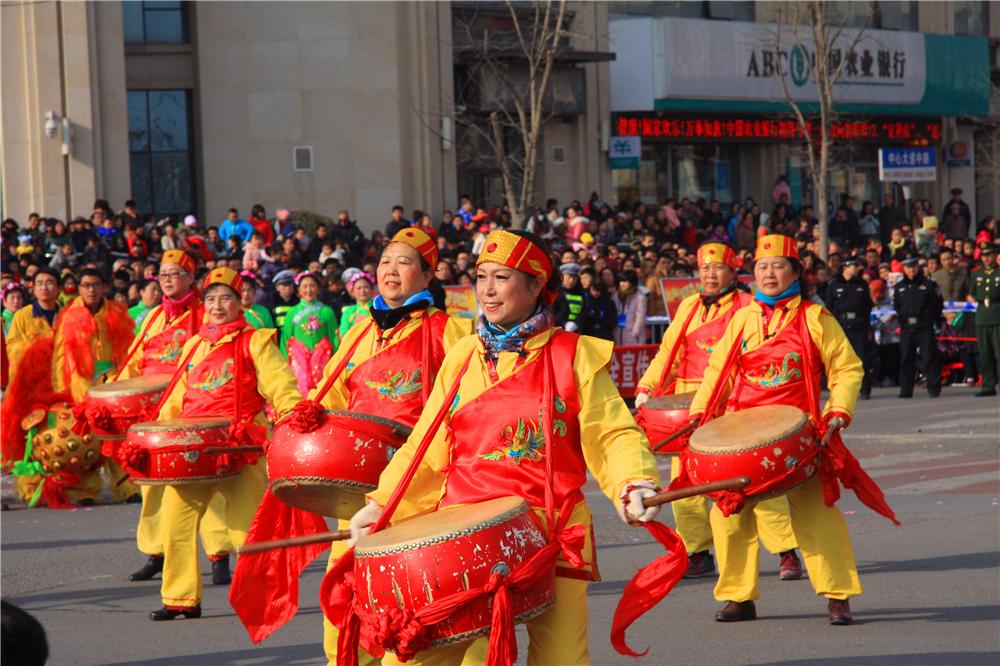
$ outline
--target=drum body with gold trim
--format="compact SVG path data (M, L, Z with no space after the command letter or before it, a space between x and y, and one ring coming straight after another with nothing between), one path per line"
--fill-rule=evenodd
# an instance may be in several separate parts
M637 411L636 421L643 428L649 441L650 447L654 447L658 443L687 425L689 418L689 411L695 391L677 394L667 395L651 398L641 407ZM659 455L677 455L688 443L688 436L678 438L664 447L654 452Z
M271 491L278 499L292 506L327 516L348 519L364 505L364 495L377 487L379 478L395 451L404 444L411 428L395 421L357 412L329 411L323 413L319 427L311 432L299 433L285 421L276 424L267 456Z
M132 482L138 485L180 485L213 481L238 474L246 460L240 455L205 453L208 447L224 447L232 444L228 430L231 419L215 417L191 417L140 423L131 426L121 452L122 465L132 476Z
M814 428L806 414L796 407L787 405L769 405L754 407L726 414L695 430L690 439L687 456L687 471L695 485L741 476L749 477L752 482L742 491L750 498L757 500L782 494L809 480L816 472L817 462L812 455L818 445ZM766 490L754 490L766 485ZM801 464L808 457L810 462Z
M447 595L483 586L494 572L508 574L541 550L548 543L527 503L519 497L503 497L474 504L448 507L398 524L362 539L355 549L355 586L358 602L368 614L385 614L395 610L411 613ZM485 595L471 602L444 620L428 627L430 647L463 642L489 633L492 619L491 595ZM516 622L524 622L546 611L554 602L554 570L538 583L525 591L511 593L512 614Z
M91 386L84 400L85 412L93 435L105 443L102 448L104 455L117 458L119 447L124 440L131 425L144 421L156 416L151 413L158 403L171 378L169 374L143 376ZM105 418L95 418L99 413Z

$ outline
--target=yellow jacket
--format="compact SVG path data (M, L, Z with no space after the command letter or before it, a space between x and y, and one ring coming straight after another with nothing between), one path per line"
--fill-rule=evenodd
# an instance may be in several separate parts
M692 294L681 301L656 354L640 380L637 387L651 393L659 387L660 379L672 348L680 335L685 322L690 314L692 309L696 310L687 331L688 334L703 326L729 314L733 309L738 291L733 290L720 298L712 307L706 308L702 302L700 294ZM664 382L665 387L676 380L675 393L682 393L695 390L701 384L701 378L678 378L677 373L686 352L685 345L682 341L681 345L675 357L671 368Z
M89 320L77 310L86 309L81 298L77 297L61 311L56 321L52 369L53 387L56 392L69 391L74 402L81 402L102 370L110 370L109 376L115 372L115 360L122 361L134 331L134 322L121 304L106 299L93 318L96 325L96 333L90 336L84 348L74 348L80 322ZM69 360L70 355L76 357L88 353L93 360L94 374L88 377L76 371L70 371L70 380L66 381L66 369L75 367ZM81 359L75 358L73 363L79 363Z
M345 335L337 350L324 369L324 376L310 394L309 398L313 400L330 375L362 334L366 335L353 351L350 363L335 381L321 402L326 410L347 410L350 398L346 382L353 368L381 353L392 353L394 347L418 331L424 316L417 317L419 311L413 313L412 317L384 348L378 346L378 331L376 326L368 326L368 316L353 325ZM445 327L443 339L443 345L446 350L450 349L462 338L472 333L473 321L469 319L450 317ZM439 310L431 307L421 313L428 317Z
M37 341L55 335L52 327L44 317L33 315L33 305L28 304L15 312L6 336L6 341L9 363L9 375L11 379L15 376L17 365L28 348Z
M581 446L586 465L606 496L617 506L621 492L627 484L639 481L650 481L659 485L660 479L655 459L649 450L645 436L632 417L607 371L613 347L612 343L587 336L579 336L572 370L579 392L580 409L579 418ZM479 336L467 336L457 343L447 354L421 417L406 443L394 456L380 478L379 487L368 497L384 506L411 461L416 450L456 380L460 381L458 394L451 409L452 414L492 387L485 359L485 351ZM442 423L393 517L397 520L434 510L444 491L445 473L450 457L450 429L447 423ZM588 527L583 555L589 569L593 567L589 508L582 500L572 510L568 525L582 524ZM528 340L524 348L528 355L522 368L539 358L539 350L551 339L554 329L548 329ZM512 375L518 356L515 352L500 352L496 367L499 382ZM467 371L459 378L458 373L471 353L472 359ZM544 508L535 507L536 512L544 522Z
M822 411L823 416L832 411L844 413L852 418L863 378L863 366L834 316L824 307L807 307L806 320L810 335L820 354L827 378L830 395ZM762 306L756 300L734 315L711 357L709 366L693 400L690 410L691 416L703 413L719 377L728 352L735 342L741 341L741 353L753 352L763 344L765 337ZM770 337L796 321L801 303L801 297L795 297L788 303L786 315L782 318L776 314L771 317L767 333ZM727 398L733 384L733 378L727 378L723 398Z
M255 329L252 334L249 344L250 357L255 367L258 393L271 403L280 418L303 399L298 391L295 378L287 362L281 354L275 341L277 331L273 329ZM160 410L158 419L178 418L181 414L184 394L188 389L188 371L198 365L213 348L213 343L197 334L186 342L181 359L187 358L193 347L197 347L187 364L187 369L181 376ZM255 422L261 425L267 425L267 420L262 410L255 418ZM223 344L232 340L237 335L234 333L220 338L219 344Z

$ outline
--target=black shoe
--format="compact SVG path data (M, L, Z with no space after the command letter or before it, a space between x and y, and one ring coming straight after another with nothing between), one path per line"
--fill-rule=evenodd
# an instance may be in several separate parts
M150 613L149 618L154 621L162 621L173 620L178 617L182 616L188 619L193 619L200 618L202 613L200 604L192 608L175 610L165 607Z
M84 498L79 501L80 506L91 506L95 505L95 500L91 498Z
M908 393L905 393L901 392L898 397L906 399L907 398L912 398L913 396L912 392Z
M859 395L862 400L869 400L871 399L871 395L866 393L863 393Z
M716 569L713 557L708 550L694 553L688 556L688 566L683 576L685 578L697 578L712 575Z
M126 498L125 503L130 504L141 504L142 500L140 493L135 493Z
M993 389L982 388L982 389L973 395L976 397L988 397L997 395L997 390Z
M756 614L754 601L749 600L742 602L728 601L724 607L716 613L715 620L721 622L736 622L754 620L756 619Z
M929 392L928 394L930 398L936 398L940 397L940 391L935 391L937 392Z
M145 564L140 569L129 576L129 580L134 582L139 581L146 581L150 580L155 576L162 573L164 560L162 556L150 556Z
M231 582L231 575L229 563L229 556L212 561L212 581L213 585L229 585Z

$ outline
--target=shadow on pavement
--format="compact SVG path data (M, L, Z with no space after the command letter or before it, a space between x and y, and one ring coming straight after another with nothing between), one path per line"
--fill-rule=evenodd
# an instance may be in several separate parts
M905 664L909 666L984 666L997 663L997 658L995 652L936 652L934 653L869 655L863 656L851 656L824 658L811 658L807 660L772 661L748 663L748 666L762 665L773 666L792 666L806 664L810 666L883 666L887 664Z
M55 549L78 546L93 545L105 545L114 543L135 542L135 536L115 539L110 538L94 539L72 539L45 541L24 542L18 543L4 543L3 547L3 551Z
M860 574L884 573L914 571L922 572L937 571L948 571L966 569L995 569L1000 567L1000 552L993 551L976 553L967 553L920 559L895 561L887 560L875 562L859 563L858 570Z
M145 658L135 661L105 662L104 666L191 666L205 664L217 665L251 663L255 666L280 665L313 664L325 663L322 646L316 641L298 645L252 648L243 650L229 650L222 652L180 655L158 658Z
M882 623L909 622L969 622L986 621L995 622L1000 621L1000 607L992 605L966 606L923 608L900 608L884 609L863 607L855 610L856 619L854 625ZM825 616L825 607L812 614L769 614L768 609L758 602L758 613L759 621L781 621L793 619L812 619ZM994 659L991 663L996 664L998 660ZM950 662L937 662L943 665Z

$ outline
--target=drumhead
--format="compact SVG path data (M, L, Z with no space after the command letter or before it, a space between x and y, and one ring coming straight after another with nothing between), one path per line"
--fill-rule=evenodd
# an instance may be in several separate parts
M449 507L405 521L363 539L356 548L355 555L359 557L377 550L396 549L426 543L430 541L442 541L479 531L500 523L529 510L527 503L521 497L503 497L473 504Z
M224 417L190 417L186 418L167 419L150 422L137 423L129 427L129 432L155 432L207 430L227 427L233 419Z
M167 387L172 377L168 374L156 374L139 376L124 380L95 385L88 390L88 395L97 398L112 398L143 394L163 390Z
M329 410L324 412L333 416L346 417L350 417L358 420L378 424L390 428L402 439L407 439L412 431L412 428L400 422L374 415L360 412L355 412L343 410Z
M788 405L769 405L754 407L726 414L695 430L689 441L690 449L702 453L723 453L765 445L786 438L801 429L807 421L807 415L796 407Z
M666 410L689 409L696 393L694 391L677 394L667 395L651 398L645 403L645 408L651 410Z

